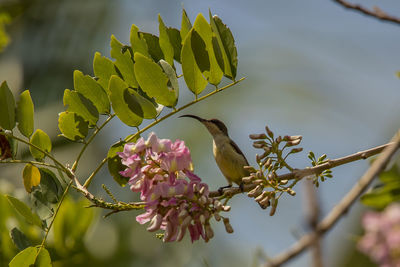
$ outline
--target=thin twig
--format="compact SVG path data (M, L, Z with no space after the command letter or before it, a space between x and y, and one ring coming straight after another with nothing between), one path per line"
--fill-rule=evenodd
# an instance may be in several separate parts
M348 2L344 0L332 0L335 2L346 8L354 10L364 14L371 17L374 17L380 20L385 21L391 22L393 23L400 24L400 18L390 15L385 12L378 7L374 6L372 11L358 4L353 4Z
M388 143L383 145L379 146L363 151L358 152L347 156L331 160L329 160L325 163L317 166L303 169L296 169L292 172L280 175L279 175L274 179L281 180L290 180L295 179L299 180L305 177L307 177L320 174L325 170L334 168L335 167L359 160L368 158L377 154L381 153L384 149L393 143ZM227 188L223 190L223 194L228 195L233 195L252 190L256 185L251 184L244 186L242 191L240 187L235 187ZM209 193L211 197L221 196L220 191L213 191Z
M71 169L74 173L76 169L80 159L84 152L88 146L93 140L100 131L103 128L111 121L114 116L115 118L115 114L110 114L110 116L104 121L100 127L96 129L88 140L84 145L80 152L79 153Z
M263 266L270 267L280 266L301 253L314 243L318 236L321 236L333 227L338 220L346 214L351 206L370 184L376 176L378 176L386 167L392 157L400 147L400 131L398 131L392 140L392 143L384 149L383 153L374 161L370 167L354 186L317 226L315 231L305 235L286 251L280 254Z
M23 160L8 160L4 161L0 161L0 164L4 164L13 163L15 164L20 163L24 163L28 164L29 163L33 165L39 165L54 168L58 169L60 168L56 166L48 163L42 162L33 161Z
M318 198L316 189L312 181L305 181L303 184L304 188L305 204L306 219L311 231L316 231L317 224L318 224L321 211L320 208L320 201ZM323 254L321 240L320 236L318 235L313 245L312 254L312 267L323 267Z

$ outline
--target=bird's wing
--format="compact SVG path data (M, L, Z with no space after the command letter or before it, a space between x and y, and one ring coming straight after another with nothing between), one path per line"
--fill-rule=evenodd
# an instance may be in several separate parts
M245 156L236 143L232 140L230 140L230 143L237 153L243 156L245 160L247 165L249 165L249 164L246 157Z

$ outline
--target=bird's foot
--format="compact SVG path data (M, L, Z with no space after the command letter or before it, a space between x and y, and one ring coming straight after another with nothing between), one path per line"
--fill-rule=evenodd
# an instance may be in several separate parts
M232 186L232 184L229 184L231 185L220 187L218 190L219 193L222 197L223 193L223 190L226 188L231 188Z
M242 181L239 185L239 187L242 193L244 192L244 184Z

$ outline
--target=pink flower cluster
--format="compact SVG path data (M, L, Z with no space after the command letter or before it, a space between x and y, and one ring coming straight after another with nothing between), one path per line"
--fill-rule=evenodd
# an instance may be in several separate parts
M138 139L136 143L125 144L124 151L119 153L122 164L128 167L120 174L129 178L130 187L132 191L141 193L140 198L146 203L145 212L135 218L141 224L150 222L147 230L151 232L159 230L164 230L163 242L181 241L188 229L192 242L202 237L207 242L214 234L209 221L213 217L218 221L222 218L228 233L234 232L228 219L219 215L219 211L229 211L230 207L222 205L219 201L209 197L209 190L207 184L201 182L200 178L193 173L193 167L189 149L185 145L183 141L177 140L173 142L167 139L158 139L155 134L151 133L146 141L142 138Z
M381 212L367 212L362 219L362 224L365 230L365 233L358 243L358 249L368 256L382 267L400 267L400 204L392 204Z

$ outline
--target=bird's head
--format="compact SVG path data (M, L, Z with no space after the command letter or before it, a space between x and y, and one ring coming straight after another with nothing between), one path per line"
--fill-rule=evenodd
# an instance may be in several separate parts
M228 136L228 132L227 128L223 122L217 119L209 119L209 120L198 117L198 116L187 114L188 115L183 115L179 117L189 117L197 120L201 122L207 128L210 133L214 136L222 134L223 135Z

